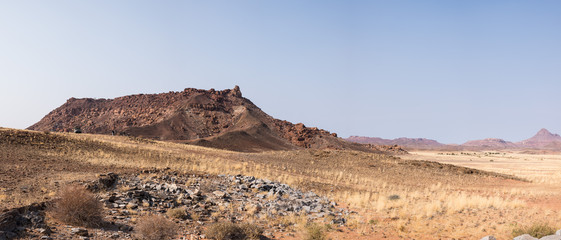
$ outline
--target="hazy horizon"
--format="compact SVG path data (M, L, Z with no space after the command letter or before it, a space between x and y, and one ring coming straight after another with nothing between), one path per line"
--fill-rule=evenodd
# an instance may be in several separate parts
M499 138L515 142L529 138L543 127L554 133L561 133L561 112L553 103L561 101L561 32L557 30L561 22L561 2L485 1L456 2L442 1L355 1L351 2L319 1L290 1L276 2L242 1L189 2L109 1L81 2L5 1L0 3L0 58L2 91L0 95L0 127L26 128L72 97L112 98L132 94L180 91L186 88L229 89L239 84L243 95L273 117L325 129L345 137L353 135L393 139L401 137L434 139L442 143L462 143L474 139Z

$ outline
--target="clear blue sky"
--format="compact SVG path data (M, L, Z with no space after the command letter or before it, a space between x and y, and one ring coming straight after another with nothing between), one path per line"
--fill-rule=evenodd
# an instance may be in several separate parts
M542 127L561 134L561 1L251 1L135 1L0 1L0 126L25 129L71 97L111 98L136 93L156 93L181 90L187 87L225 89L239 85L244 95L274 117L326 129L345 137L352 135L387 137L427 137L446 143L462 143L468 140L493 137L516 141L530 137Z

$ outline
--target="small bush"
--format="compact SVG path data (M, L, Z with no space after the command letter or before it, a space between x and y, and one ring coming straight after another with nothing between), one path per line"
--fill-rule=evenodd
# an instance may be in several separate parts
M167 215L171 218L180 219L185 219L189 216L184 208L174 208L167 211Z
M255 224L246 223L241 225L242 230L245 234L246 235L246 239L251 239L253 240L260 239L263 233L263 229Z
M262 236L263 230L256 225L247 223L245 224L237 224L230 222L220 222L212 225L207 229L205 233L209 238L219 240L244 240L249 239L254 240L258 239Z
M519 236L524 234L528 234L536 238L542 238L542 237L555 234L555 228L552 227L545 223L537 223L530 226L522 227L518 227L514 229L513 228L512 234L514 237Z
M390 200L399 200L400 198L400 196L395 194L393 195L391 195L387 198Z
M135 230L137 233L139 239L152 240L159 240L172 239L176 235L177 231L177 225L173 222L160 215L151 215L140 218Z
M103 208L102 204L95 196L95 195L81 186L68 186L62 189L59 193L59 198L54 203L51 210L52 216L57 219L68 224L89 227L98 227L101 225L103 218Z
M311 224L306 225L304 235L304 239L307 240L326 240L327 238L324 227L318 224L314 223L309 223Z

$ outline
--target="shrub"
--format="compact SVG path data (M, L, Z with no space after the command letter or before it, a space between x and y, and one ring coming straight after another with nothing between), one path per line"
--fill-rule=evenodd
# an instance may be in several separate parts
M255 224L246 223L241 225L242 230L245 234L246 235L246 239L260 239L263 233L263 229Z
M395 194L393 195L391 195L387 198L390 200L399 200L400 198L400 196Z
M513 229L512 234L514 237L519 236L524 234L528 234L536 238L542 238L542 237L555 234L555 228L552 227L545 223L536 223L530 226L520 227Z
M172 208L174 209L170 209L167 211L167 215L171 218L180 219L185 219L189 216L184 208Z
M206 233L207 237L218 240L237 240L254 239L258 239L262 236L263 230L256 225L247 223L245 224L237 224L230 222L220 222L212 225L207 228Z
M324 227L316 223L309 223L311 224L307 224L305 228L304 237L305 240L323 240L327 239L327 238Z
M172 239L176 235L177 231L177 225L173 222L160 215L151 215L140 218L138 223L135 228L139 239L152 240L159 240Z
M73 185L64 187L59 193L59 197L52 206L51 212L53 217L68 224L90 227L98 227L101 225L103 218L103 208L102 204L95 196L95 195L81 186Z

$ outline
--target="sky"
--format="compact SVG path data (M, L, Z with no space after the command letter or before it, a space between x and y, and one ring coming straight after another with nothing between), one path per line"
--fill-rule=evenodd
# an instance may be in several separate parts
M561 133L561 6L561 1L329 1L144 1L140 0L52 1L0 1L0 127L26 128L72 97L110 98L139 93L157 93L182 90L186 88L229 89L239 84L243 95L273 117L325 129L345 137L353 135L389 138L406 137L424 137L447 143L462 143L470 140L494 137L517 142L530 137L542 128Z

